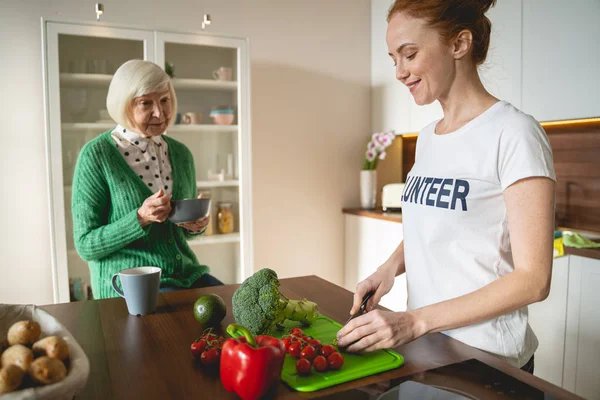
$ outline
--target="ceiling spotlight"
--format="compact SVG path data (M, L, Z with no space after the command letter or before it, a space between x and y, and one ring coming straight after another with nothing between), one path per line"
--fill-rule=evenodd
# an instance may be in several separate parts
M101 3L96 3L95 6L95 11L97 19L98 21L100 18L100 17L104 12L104 5Z
M209 14L204 14L202 25L202 29L203 31L206 27L206 26L211 24L211 19Z

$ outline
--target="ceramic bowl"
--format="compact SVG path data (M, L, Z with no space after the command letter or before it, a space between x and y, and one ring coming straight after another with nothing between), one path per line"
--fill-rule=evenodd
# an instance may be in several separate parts
M212 112L210 116L213 120L214 124L219 125L230 125L233 123L234 119L234 114L218 113L219 114L213 113Z
M171 201L171 212L168 218L171 222L177 224L195 221L204 217L208 216L210 211L211 199L207 198L201 198L199 199L188 199Z

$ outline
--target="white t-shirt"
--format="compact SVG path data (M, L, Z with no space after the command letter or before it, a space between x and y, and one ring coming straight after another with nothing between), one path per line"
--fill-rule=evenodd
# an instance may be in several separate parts
M543 128L530 116L523 113L505 101L499 101L483 113L456 131L441 136L434 132L437 121L424 128L418 135L415 164L408 175L402 199L405 261L408 286L408 309L412 310L467 294L477 290L513 271L514 267L503 190L520 179L528 177L548 177L555 180L551 147ZM528 311L526 307L500 317L470 326L443 332L448 335L467 344L494 354L518 367L524 366L536 350L538 342L528 323Z

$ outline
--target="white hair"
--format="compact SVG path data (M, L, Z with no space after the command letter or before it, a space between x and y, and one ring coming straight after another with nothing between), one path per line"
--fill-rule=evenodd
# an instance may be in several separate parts
M106 102L107 110L114 121L131 130L132 113L132 102L134 98L153 93L160 93L168 91L170 95L172 114L170 124L174 123L177 110L177 101L174 89L171 83L170 78L158 65L149 61L139 60L129 60L120 66L115 73L111 81L108 91Z

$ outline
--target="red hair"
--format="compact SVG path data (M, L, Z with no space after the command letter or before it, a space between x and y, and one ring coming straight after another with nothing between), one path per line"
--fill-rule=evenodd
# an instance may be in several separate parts
M469 30L473 37L472 48L472 58L476 66L482 64L487 56L491 32L491 22L485 14L495 4L497 0L395 0L388 13L387 22L397 13L403 13L413 18L423 18L433 27L439 31L443 38L447 41L454 39L462 30Z

